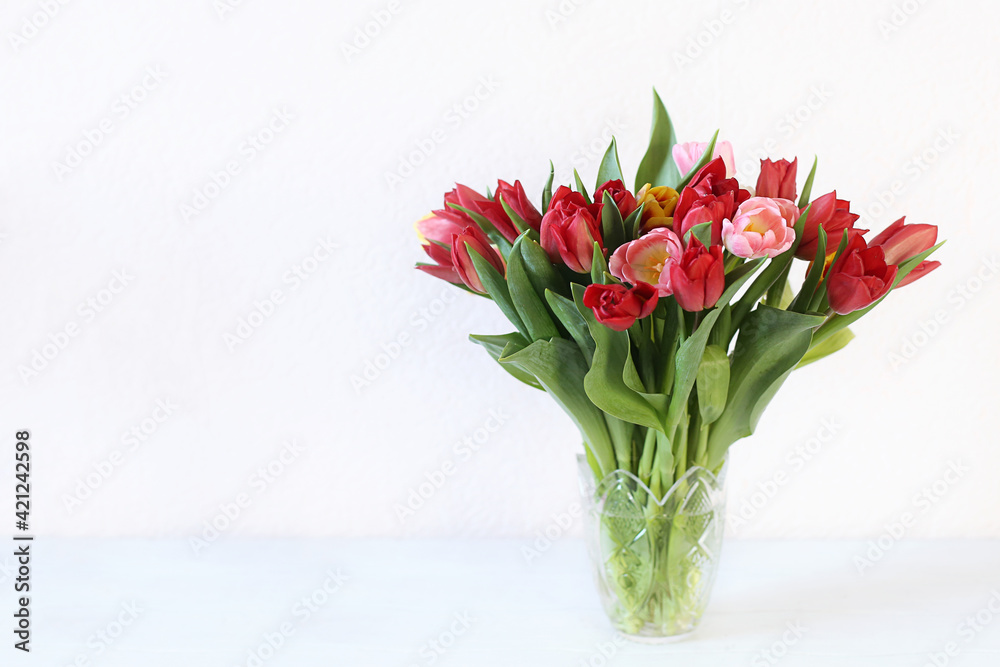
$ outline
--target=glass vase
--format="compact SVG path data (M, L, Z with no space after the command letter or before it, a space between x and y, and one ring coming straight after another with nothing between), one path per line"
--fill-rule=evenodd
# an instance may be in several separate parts
M708 604L718 565L725 524L724 462L717 475L702 467L691 467L659 500L637 476L627 470L615 470L598 481L582 455L578 461L583 502L587 545L603 607L616 629L631 639L646 643L665 643L681 639L694 631Z

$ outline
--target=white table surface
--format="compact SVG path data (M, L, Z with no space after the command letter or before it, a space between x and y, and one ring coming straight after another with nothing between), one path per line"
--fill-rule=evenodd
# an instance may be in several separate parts
M902 541L861 575L853 559L869 549L864 542L727 542L711 607L693 638L670 646L644 646L616 639L598 604L582 542L562 539L529 563L520 551L530 541L223 540L196 557L186 541L38 540L34 545L33 652L27 656L4 645L0 664L154 667L162 665L237 666L385 665L540 666L738 665L923 667L928 664L968 666L1000 666L1000 617L988 605L1000 612L1000 541ZM12 626L12 581L2 572L2 617ZM283 627L289 634L277 651L262 650L260 661L249 655ZM330 572L348 577L334 594L320 592ZM315 594L317 602L309 616L293 612L298 599ZM139 608L130 626L116 626L126 604ZM442 654L432 651L428 641L450 644ZM789 623L800 627L799 636L787 631ZM980 621L960 626L978 613Z

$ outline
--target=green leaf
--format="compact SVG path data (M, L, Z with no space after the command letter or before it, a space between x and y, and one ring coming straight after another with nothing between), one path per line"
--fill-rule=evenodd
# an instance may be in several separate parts
M548 255L537 242L526 234L518 239L520 253L529 277L539 297L544 299L544 292L548 289L562 295L569 295L568 284L553 265Z
M635 180L634 189L638 190L647 183L654 186L671 184L679 181L681 176L672 158L672 149L676 141L673 125L666 109L658 94L654 88L653 117L649 145L646 152L640 163Z
M509 206L502 196L498 195L501 204L505 212L511 220L520 233L525 233L531 228L520 216L514 209Z
M599 188L608 181L617 180L624 181L617 151L616 141L613 136L610 144L605 154L599 167L595 189Z
M550 159L550 173L547 181L543 189L542 196L542 213L547 212L552 196L552 189L554 178L554 164Z
M817 229L818 235L818 243L813 263L798 294L789 306L788 310L802 313L806 312L811 302L822 275L825 265L827 245L827 234L821 224Z
M623 224L626 235L626 240L631 240L638 237L639 228L641 224L641 217L644 207L641 203L624 221Z
M629 340L627 332L617 332L598 322L590 309L583 305L584 286L575 283L572 287L577 308L587 323L596 346L591 368L584 381L587 394L598 408L622 420L660 430L664 428L663 417L642 395L629 387L623 379L625 366L629 355Z
M525 237L521 235L515 243L508 259L507 270L507 282L511 299L517 312L528 332L528 337L531 341L546 340L560 335L540 294L544 294L545 285L540 285L540 290L536 288L527 272L522 254L520 250Z
M550 290L546 290L545 298L552 312L577 344L589 365L592 360L595 349L595 343L589 332L589 326L574 302Z
M730 361L726 352L723 348L716 345L707 345L697 373L696 384L699 409L703 425L711 424L721 416L727 401L730 377Z
M611 195L606 190L603 194L602 221L602 234L604 245L610 254L612 252L625 242L625 230L624 223L619 210Z
M608 284L609 280L609 268L602 249L599 243L595 242L594 247L594 254L591 272L591 279L594 284Z
M592 200L577 170L574 168L574 174L577 190L584 198L587 204L591 204Z
M734 441L751 434L756 427L761 413L789 373L808 351L814 328L824 322L822 317L797 313L760 305L747 317L738 337L732 360L728 401L725 409L711 430L708 446L708 462L711 470L720 464L727 449Z
M485 259L473 249L469 248L470 258L480 280L490 296L508 319L522 335L527 336L527 330L513 303L505 278Z
M796 367L796 369L801 368L832 354L844 348L855 336L853 332L848 328L844 328L824 340L818 344L811 347Z
M512 354L527 346L529 342L519 333L514 332L504 335L470 335L470 339L484 348L494 360L499 362L499 359L507 354ZM541 390L545 390L534 376L513 365L507 364L500 364L502 368L515 378L532 387Z
M614 451L603 414L590 399L584 388L584 379L588 371L587 365L576 345L563 339L555 339L551 341L536 341L518 352L500 358L500 364L511 364L535 377L544 388L572 419L579 429L590 453L598 463L602 477L616 468Z
M705 151L697 162L693 165L688 173L684 177L674 188L679 193L693 178L712 158L720 130L717 130L710 141Z
M684 235L685 248L689 242L691 236L693 236L699 240L706 248L711 246L712 222L707 222L705 223L701 223L690 228Z
M804 185L798 202L798 206L800 209L806 207L809 202L813 185L815 175L818 162L818 157L814 157L814 161L810 172Z

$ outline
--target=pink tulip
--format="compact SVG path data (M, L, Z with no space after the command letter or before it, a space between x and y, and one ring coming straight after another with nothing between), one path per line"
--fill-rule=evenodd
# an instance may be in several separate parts
M733 221L723 221L722 240L727 249L736 256L751 259L777 256L789 249L795 238L793 213L794 204L762 197L755 197L749 199L739 207Z
M612 275L625 282L635 285L642 282L655 286L660 297L672 295L670 268L672 264L678 261L683 252L681 241L673 231L667 228L656 228L638 239L619 247L612 256L609 262L609 269Z
M686 142L688 143L675 144L672 150L672 156L681 174L686 175L702 156L708 147L708 142ZM718 141L715 146L712 159L722 157L726 168L725 178L733 178L735 174L735 162L734 153L731 143L727 141Z

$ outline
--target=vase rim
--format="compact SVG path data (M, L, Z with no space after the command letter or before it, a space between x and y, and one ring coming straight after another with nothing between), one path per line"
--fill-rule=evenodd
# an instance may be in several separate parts
M595 480L594 490L598 491L604 487L606 483L610 484L612 476L627 477L634 481L640 490L644 491L658 505L663 507L678 489L683 482L689 482L691 477L702 475L707 475L714 486L721 486L728 460L728 451L725 456L718 476L708 469L701 466L692 466L677 480L671 486L661 497L657 498L651 489L636 475L629 470L618 468L611 471L600 480ZM586 454L577 454L578 465L586 464Z

